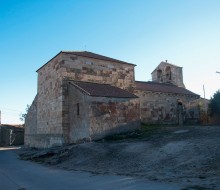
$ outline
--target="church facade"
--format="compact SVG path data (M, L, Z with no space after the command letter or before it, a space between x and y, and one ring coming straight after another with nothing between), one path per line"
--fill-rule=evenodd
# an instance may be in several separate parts
M27 114L25 125L25 145L32 147L37 147L46 148L54 146L72 143L77 143L99 139L112 134L130 131L140 128L140 122L151 124L182 124L188 120L197 118L196 112L190 112L190 102L199 98L198 95L186 89L183 81L182 68L162 61L152 73L152 82L145 82L135 81L134 68L136 65L89 52L84 51L80 52L74 51L62 51L37 70L38 76L38 85L37 94Z

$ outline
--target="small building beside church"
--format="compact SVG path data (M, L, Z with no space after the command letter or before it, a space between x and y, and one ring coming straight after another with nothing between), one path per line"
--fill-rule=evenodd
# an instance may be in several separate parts
M21 125L16 125L0 124L0 147L9 146L23 145L24 143L24 127Z
M152 73L152 81L148 82L135 81L134 69L136 65L108 57L85 51L80 52L76 51L62 51L37 70L38 76L38 87L37 94L27 114L25 125L25 145L32 147L37 147L46 148L65 144L96 140L112 134L131 131L138 129L141 122L149 124L182 124L189 119L194 120L198 119L196 113L189 115L190 109L189 103L194 100L199 98L198 95L186 89L183 80L182 68L166 62L161 62L158 66Z

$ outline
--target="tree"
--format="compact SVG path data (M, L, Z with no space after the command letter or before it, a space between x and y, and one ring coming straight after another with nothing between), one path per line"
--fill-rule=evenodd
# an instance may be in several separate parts
M210 100L209 104L210 116L214 116L214 115L216 116L220 114L220 90L216 91L218 92L215 92L213 96Z
M30 107L31 106L27 104L26 108L25 112L26 111L25 113L21 113L20 116L20 120L24 122L27 115L28 111Z

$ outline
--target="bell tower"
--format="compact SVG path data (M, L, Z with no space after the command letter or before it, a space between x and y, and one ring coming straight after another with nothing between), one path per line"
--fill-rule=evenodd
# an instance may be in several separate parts
M182 67L177 66L167 62L167 59L166 62L161 62L151 74L152 76L152 80L153 82L166 83L170 83L176 85L176 86L185 88L185 86L183 82L183 78Z

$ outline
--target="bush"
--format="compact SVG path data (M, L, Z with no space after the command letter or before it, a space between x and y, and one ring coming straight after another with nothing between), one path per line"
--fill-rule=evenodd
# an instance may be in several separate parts
M209 104L210 116L215 116L220 115L220 90L219 90L215 93L214 94L212 98L211 97Z

